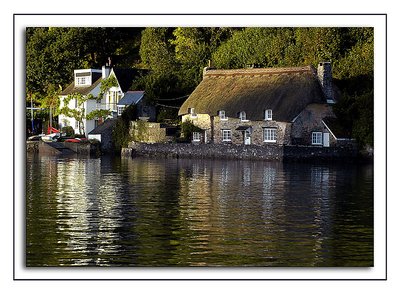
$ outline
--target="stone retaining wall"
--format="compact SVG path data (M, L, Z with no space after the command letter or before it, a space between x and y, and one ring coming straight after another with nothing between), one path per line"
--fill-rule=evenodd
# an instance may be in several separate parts
M126 156L155 156L177 158L209 158L236 159L259 160L280 160L282 157L282 147L276 146L271 146L267 147L263 146L250 146L226 144L201 144L197 145L188 143L181 143L177 144L173 143L165 144L160 143L152 144L135 143L131 142L128 149L124 149L122 154Z
M353 148L332 147L328 148L322 147L300 146L283 146L273 145L267 146L220 144L201 144L197 145L188 143L170 143L165 144L161 143L150 144L131 142L128 147L123 149L121 154L122 156L145 157L187 158L205 158L234 159L257 160L263 160L270 161L274 160L295 161L333 161L352 160L357 157L357 150Z
M286 161L343 161L351 161L356 159L358 154L357 149L352 144L347 146L324 147L316 146L284 146L283 151L283 160Z

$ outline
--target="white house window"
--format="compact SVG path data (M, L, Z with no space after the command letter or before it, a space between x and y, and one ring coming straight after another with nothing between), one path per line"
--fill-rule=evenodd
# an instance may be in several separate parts
M266 111L265 109L265 120L272 120L272 111L271 109L267 109Z
M242 111L239 113L239 117L241 121L247 121L246 116L246 112Z
M225 130L227 129L223 130L222 131L222 141L225 142L231 142L232 138L232 135L231 130Z
M125 106L118 106L117 110L118 109L117 115L118 113L118 116L121 116L125 108Z
M193 132L192 137L193 135L193 141L196 142L200 142L201 136L200 132Z
M276 128L264 128L263 130L264 142L276 142L277 135L276 132Z
M227 118L224 110L220 110L219 112L219 116L221 120L227 120Z
M322 132L312 132L312 145L322 145Z
M194 108L189 108L189 112L191 117L196 117L197 115Z

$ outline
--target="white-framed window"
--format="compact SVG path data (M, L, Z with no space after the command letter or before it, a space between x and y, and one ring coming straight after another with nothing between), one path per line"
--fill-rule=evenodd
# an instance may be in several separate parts
M231 142L232 138L232 134L231 130L227 129L223 129L225 130L222 130L222 141L225 142Z
M267 109L266 111L265 109L265 120L272 120L272 111L271 109Z
M197 117L197 115L194 108L189 108L189 112L191 117Z
M246 118L246 112L245 111L241 111L239 114L239 117L241 121L248 121Z
M276 142L277 139L276 128L264 128L263 131L263 141L266 142Z
M312 145L322 145L323 141L322 143L322 132L312 132Z
M117 109L117 115L120 116L121 116L125 108L125 107L123 104L122 106L118 106Z
M193 132L192 134L192 138L194 139L191 139L195 142L200 142L201 137L201 133L199 132Z
M226 116L225 110L220 110L219 112L219 116L221 120L227 120L228 118Z
M90 85L90 76L84 76L82 77L76 77L75 82L75 83L77 86Z

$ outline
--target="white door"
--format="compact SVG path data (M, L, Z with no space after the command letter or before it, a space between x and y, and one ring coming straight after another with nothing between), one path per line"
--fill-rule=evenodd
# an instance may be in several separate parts
M251 144L251 140L250 131L246 130L244 133L244 141L245 145L249 145Z
M330 146L329 137L329 133L324 133L323 136L323 145L324 147L328 147Z

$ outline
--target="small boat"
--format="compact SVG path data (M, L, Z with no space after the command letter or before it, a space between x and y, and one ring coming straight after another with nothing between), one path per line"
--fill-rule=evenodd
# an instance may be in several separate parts
M43 134L38 134L40 135L36 135L28 137L27 141L40 141L43 136L46 136Z
M51 133L53 134L49 134L41 137L41 140L45 142L54 142L58 141L58 140L61 136L61 134L59 133Z

